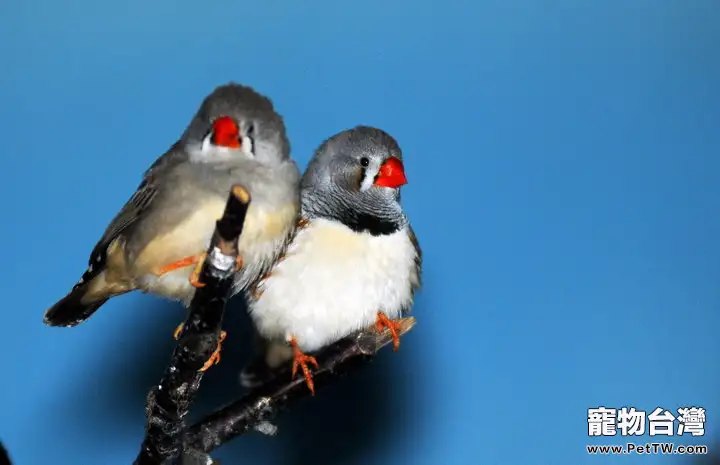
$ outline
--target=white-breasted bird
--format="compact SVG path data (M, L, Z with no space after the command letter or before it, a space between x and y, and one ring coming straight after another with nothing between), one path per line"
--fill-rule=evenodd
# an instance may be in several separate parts
M397 319L412 307L415 291L420 287L422 256L418 242L400 203L400 187L406 183L401 150L395 139L378 128L359 126L340 133L325 141L317 150L301 180L301 220L288 247L268 274L259 280L248 292L249 310L259 335L265 339L263 361L269 369L293 357L293 377L298 367L302 369L309 389L315 394L309 364L317 365L315 358L308 355L360 329L376 324L378 330L388 327L393 335L395 351L399 344ZM252 387L254 373L246 369L241 378L246 387Z
M147 170L137 190L111 222L90 255L88 268L69 294L45 312L44 322L51 326L74 326L86 320L111 297L137 290L189 304L198 285L197 274L214 231L216 219L221 218L231 187L239 183L251 194L251 200L239 244L238 271L234 277L233 294L238 293L266 273L286 244L295 226L299 209L299 189L300 173L295 162L290 157L290 147L284 122L269 99L247 86L231 83L218 87L206 97L181 138Z

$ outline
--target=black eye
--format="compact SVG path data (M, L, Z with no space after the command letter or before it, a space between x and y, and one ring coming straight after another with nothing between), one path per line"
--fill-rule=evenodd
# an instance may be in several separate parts
M369 164L369 159L366 157L362 157L360 160L360 162L363 167L367 167Z

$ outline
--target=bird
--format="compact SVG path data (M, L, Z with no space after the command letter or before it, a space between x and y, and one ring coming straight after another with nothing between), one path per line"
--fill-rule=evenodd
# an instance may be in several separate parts
M73 327L88 319L110 298L135 290L181 302L188 307L197 287L203 286L198 276L217 221L221 217L232 186L239 183L249 192L251 199L239 244L238 270L233 277L232 295L239 293L265 273L285 247L295 227L300 207L299 186L301 175L296 163L290 156L290 146L283 118L277 112L271 100L249 86L231 82L216 88L206 96L180 138L146 170L138 188L109 224L90 254L88 267L68 294L45 312L44 323L50 326ZM219 361L219 347L204 369ZM183 328L181 324L174 333L176 340ZM223 330L220 335L220 343L227 336Z
M287 247L270 270L248 290L248 309L260 341L260 352L241 374L241 383L248 389L262 383L257 381L282 363L293 360L292 377L296 377L298 368L302 369L306 384L312 395L316 393L310 365L319 368L313 353L358 330L375 325L378 331L388 328L392 334L394 350L399 348L399 318L411 310L415 294L421 285L422 252L418 240L400 203L400 187L407 184L401 148L393 137L381 129L369 126L358 126L336 134L323 142L316 151L301 179L301 205L300 220Z

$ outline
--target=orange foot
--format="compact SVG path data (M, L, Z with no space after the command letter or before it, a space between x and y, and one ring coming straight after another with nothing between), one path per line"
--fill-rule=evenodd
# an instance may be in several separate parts
M160 268L157 274L159 276L178 269L193 265L195 266L190 277L190 283L197 288L203 287L206 285L198 280L199 278L202 267L206 257L206 253L202 253L187 257L164 266ZM236 265L238 270L242 268L243 264L243 260L241 256L238 256Z
M226 339L227 333L221 330L218 343L216 349L211 356L205 363L198 371L200 372L204 372L214 365L218 364L221 359L220 355L222 342ZM174 332L173 336L176 341L182 332L184 327L184 323L181 323Z
M393 341L393 346L395 352L399 349L400 341L399 332L401 328L400 324L395 320L391 320L382 312L377 312L376 328L379 333L385 328L388 328L392 335Z
M291 337L289 341L293 351L293 360L292 377L294 378L297 373L298 366L302 369L306 383L313 396L315 394L313 378L307 363L313 364L317 370L319 367L315 357L304 354L301 350L295 338Z
M221 355L220 355L222 343L227 337L227 333L221 330L219 336L218 344L216 349L211 356L205 363L198 371L200 372L204 372L214 365L218 364L221 359Z

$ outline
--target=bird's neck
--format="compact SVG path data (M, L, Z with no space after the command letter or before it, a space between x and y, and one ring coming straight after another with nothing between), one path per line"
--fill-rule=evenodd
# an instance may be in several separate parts
M351 195L347 193L325 192L319 195L315 192L304 191L302 197L302 215L309 220L320 218L335 220L343 224L355 232L366 232L374 236L389 235L398 231L407 225L407 219L399 203L393 199L389 199L377 196L357 195Z

